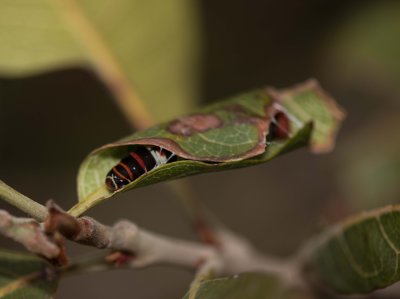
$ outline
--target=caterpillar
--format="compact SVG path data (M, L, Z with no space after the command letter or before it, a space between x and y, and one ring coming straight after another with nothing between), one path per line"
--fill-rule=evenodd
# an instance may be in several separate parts
M145 173L160 166L177 160L177 156L175 154L160 147L154 146L139 146L133 150L108 172L105 181L108 191L114 192L120 189L126 185L132 182Z
M280 139L285 139L289 137L290 127L290 123L289 119L287 115L281 111L278 111L271 119L267 137L267 141L272 141L277 139L282 140Z
M138 146L133 150L108 172L105 181L108 190L114 192L118 190L132 182L142 175L160 166L177 160L177 156L173 153L158 146ZM267 137L267 141L271 141L279 139L285 139L289 137L290 127L290 123L286 114L278 110L271 118Z

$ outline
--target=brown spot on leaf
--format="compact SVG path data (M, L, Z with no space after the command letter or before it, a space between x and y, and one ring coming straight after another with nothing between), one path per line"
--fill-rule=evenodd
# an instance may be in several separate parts
M238 161L256 156L264 153L266 148L266 137L271 120L271 118L279 111L273 102L266 101L264 107L264 113L258 113L264 116L253 113L241 105L235 104L222 105L216 110L222 111L229 116L221 118L215 113L200 113L187 116L181 117L167 124L166 129L168 132L180 136L186 137L196 133L203 132L213 129L220 129L224 127L234 126L238 124L248 124L257 129L258 135L254 141L254 147L245 152L240 152L235 155L225 156L197 156L186 151L180 146L179 141L173 138L166 137L164 133L151 137L147 137L135 139L130 141L125 140L105 145L91 153L91 155L109 148L122 146L135 145L149 145L161 147L171 152L184 159L199 161L216 162L229 162Z
M257 142L255 146L247 152L239 154L235 156L225 157L215 156L199 157L185 151L181 147L177 142L170 138L160 137L152 137L142 138L130 141L121 141L105 145L92 152L92 155L108 148L131 145L147 145L158 146L176 154L178 156L185 159L198 161L217 162L231 162L246 159L264 153L266 146L266 135L268 131L268 127L270 122L269 112L273 113L277 109L273 105L269 104L265 106L265 117L259 117L250 115L239 105L227 105L220 109L230 112L230 119L224 121L214 114L198 114L182 117L172 122L167 126L167 130L172 133L182 136L189 136L196 132L204 132L208 130L220 128L223 126L231 126L235 124L250 124L257 128L258 133ZM208 120L208 123L202 124L200 120Z
M211 129L219 128L222 124L222 120L214 114L195 114L187 116L181 117L171 122L168 127L168 131L174 134L184 136L189 136L195 133L199 133L207 131Z

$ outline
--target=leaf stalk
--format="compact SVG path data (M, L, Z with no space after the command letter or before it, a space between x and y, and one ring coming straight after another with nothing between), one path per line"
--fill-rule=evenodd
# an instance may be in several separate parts
M0 180L0 199L1 199L14 206L39 221L44 221L48 214L46 207L35 201L20 193L6 184Z

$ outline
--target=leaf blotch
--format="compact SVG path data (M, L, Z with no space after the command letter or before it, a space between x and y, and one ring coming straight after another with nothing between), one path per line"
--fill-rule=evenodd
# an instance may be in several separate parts
M173 134L178 135L185 136L189 136L195 133L200 133L205 132L209 130L218 128L222 126L223 122L219 117L214 114L195 114L187 116L178 118L170 123L168 127L168 131Z

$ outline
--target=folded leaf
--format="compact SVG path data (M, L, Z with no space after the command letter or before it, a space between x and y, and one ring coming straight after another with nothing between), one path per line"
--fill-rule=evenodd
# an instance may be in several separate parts
M108 144L92 152L81 165L78 176L79 204L71 210L74 215L78 215L89 207L119 192L164 181L201 173L224 170L255 165L266 162L281 154L309 143L312 151L321 152L330 150L334 142L334 137L344 115L334 101L327 96L315 81L309 81L304 84L287 90L279 91L264 88L237 96L202 109L196 113L173 120L134 134L116 142ZM164 164L151 170L114 192L108 191L105 186L106 174L134 149L144 145L161 147L177 155L178 161Z

